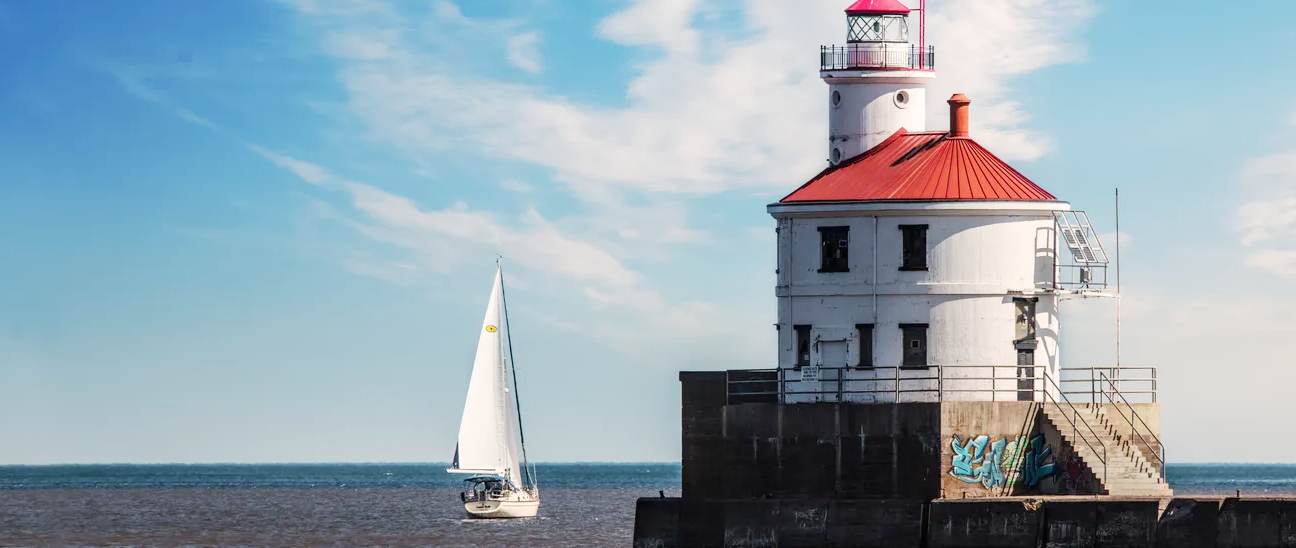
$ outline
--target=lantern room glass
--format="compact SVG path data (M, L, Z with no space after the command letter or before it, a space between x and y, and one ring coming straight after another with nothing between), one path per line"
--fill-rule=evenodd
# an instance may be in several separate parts
M909 42L907 15L883 14L881 15L848 15L848 42L852 43L867 42Z

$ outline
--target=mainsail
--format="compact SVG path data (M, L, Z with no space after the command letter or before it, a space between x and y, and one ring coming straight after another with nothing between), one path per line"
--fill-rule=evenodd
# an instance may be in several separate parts
M498 267L481 330L455 451L455 457L449 472L499 475L505 477L518 487L523 487L520 463L520 428L513 401L510 397L509 374L505 360L507 335L503 296L502 272Z

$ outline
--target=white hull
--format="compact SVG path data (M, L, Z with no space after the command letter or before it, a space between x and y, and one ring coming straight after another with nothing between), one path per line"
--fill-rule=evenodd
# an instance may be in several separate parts
M498 519L513 518L527 518L534 517L538 514L539 500L488 500L484 501L470 501L465 503L465 509L472 518L494 518Z

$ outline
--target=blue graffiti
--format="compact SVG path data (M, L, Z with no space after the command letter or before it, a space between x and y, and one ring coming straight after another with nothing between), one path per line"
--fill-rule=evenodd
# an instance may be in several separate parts
M1022 462L1022 479L1027 487L1033 487L1038 484L1040 480L1057 472L1057 463L1051 463L1045 464L1044 461L1052 455L1051 447L1044 446L1044 440L1042 436L1036 436L1030 442L1030 447L1027 451Z
M1044 445L1043 436L1035 436L1028 444L1020 438L1010 443L1006 437L991 443L989 436L981 435L964 442L955 434L950 445L954 453L951 475L966 483L981 483L986 489L995 489L1005 485L1023 483L1028 487L1034 487L1042 479L1057 472L1056 463L1044 463L1051 455L1051 448Z

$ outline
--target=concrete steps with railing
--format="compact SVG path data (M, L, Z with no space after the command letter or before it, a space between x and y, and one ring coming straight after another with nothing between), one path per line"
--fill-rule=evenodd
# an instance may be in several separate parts
M1076 455L1087 465L1109 495L1171 497L1173 492L1161 476L1159 467L1145 458L1142 451L1097 404L1081 404L1073 407L1063 403L1059 405L1050 403L1044 406L1044 414L1071 447ZM1106 455L1105 463L1101 453L1105 449Z

